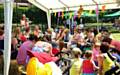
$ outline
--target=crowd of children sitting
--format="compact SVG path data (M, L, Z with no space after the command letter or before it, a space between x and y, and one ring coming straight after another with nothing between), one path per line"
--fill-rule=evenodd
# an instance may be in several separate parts
M24 66L27 70L27 75L48 75L53 75L52 71L51 72L42 74L43 72L41 71L45 69L41 69L40 65L37 66L40 67L39 70L35 70L35 71L39 71L38 74L33 73L30 74L31 70L28 68L26 67L34 67L29 65L31 59L38 61L42 64L46 64L50 62L54 62L58 60L60 58L54 55L62 51L71 51L72 53L71 62L71 66L69 72L70 75L98 75L96 74L103 75L111 75L114 73L115 75L119 75L120 73L119 69L120 61L120 41L114 39L106 28L104 28L98 32L97 31L95 28L91 28L85 29L79 27L81 26L76 26L78 27L74 28L74 34L70 34L70 29L65 28L64 26L60 26L59 29L54 29L50 28L43 32L40 30L39 26L36 25L33 31L32 31L30 27L26 27L25 29L21 31L21 27L18 27L14 29L12 33L11 54L11 59L17 60L17 63L20 65ZM4 28L0 28L0 55L3 55L4 45ZM50 70L50 66L48 67L47 65L47 71ZM55 73L54 75L61 75ZM34 65L36 64L31 63ZM117 61L117 66L116 64Z

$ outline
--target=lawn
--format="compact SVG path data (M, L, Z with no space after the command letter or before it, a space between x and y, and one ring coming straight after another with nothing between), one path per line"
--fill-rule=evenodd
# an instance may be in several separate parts
M112 35L114 39L119 40L120 42L120 33L113 33Z

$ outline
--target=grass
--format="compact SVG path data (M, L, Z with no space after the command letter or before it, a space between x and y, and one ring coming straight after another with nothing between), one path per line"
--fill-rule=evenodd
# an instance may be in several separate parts
M115 40L119 40L120 42L120 33L113 33L112 35Z

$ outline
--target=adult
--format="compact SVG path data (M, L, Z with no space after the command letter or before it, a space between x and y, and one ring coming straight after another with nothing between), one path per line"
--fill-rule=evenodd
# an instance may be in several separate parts
M33 34L38 37L43 37L43 34L39 27L39 26L36 25L34 29Z
M4 54L3 53L4 47L4 32L1 28L0 31L0 55Z
M120 54L120 41L111 39L112 38L107 37L103 39L102 42L106 42L111 45L109 46L115 48L116 48L119 54Z
M33 47L36 42L37 40L38 42L38 40L37 36L35 36L31 34L29 38L29 40L25 41L20 47L18 51L17 60L18 64L24 65L28 64L26 62L27 56L27 52L28 50L32 50Z
M28 19L27 19L25 14L23 14L22 17L21 21L20 19L20 24L22 28L23 31L25 29L30 26L29 25Z

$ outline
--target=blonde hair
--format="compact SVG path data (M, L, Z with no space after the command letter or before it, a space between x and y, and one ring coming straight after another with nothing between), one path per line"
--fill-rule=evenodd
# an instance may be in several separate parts
M78 48L73 48L72 51L76 58L77 57L79 57L77 56L82 54L82 51Z
M68 33L69 31L70 30L66 28L64 31L64 33Z

